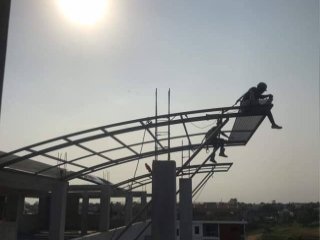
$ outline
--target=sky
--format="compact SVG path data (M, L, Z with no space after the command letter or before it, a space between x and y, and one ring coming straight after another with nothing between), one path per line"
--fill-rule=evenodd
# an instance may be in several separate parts
M266 118L247 146L227 148L228 160L216 158L218 162L234 162L228 173L215 173L196 201L227 201L231 198L236 198L241 202L302 202L319 201L319 0L244 0L240 1L226 0L199 1L183 0L172 1L164 0L107 0L101 15L94 23L86 24L74 21L61 6L60 1L22 0L12 0L0 128L0 151L9 151L54 137L86 129L143 117L153 116L155 111L154 95L157 87L159 113L167 114L167 90L171 88L171 112L176 112L230 106L248 89L262 81L268 83L268 93L274 94L274 106L272 110L277 123L283 126L283 131L272 130ZM112 183L132 176L135 163L108 169ZM193 181L194 187L200 181L202 176L197 176ZM144 167L140 164L138 174L146 173ZM181 153L172 156L179 163ZM199 163L203 161L207 153L201 153ZM206 127L208 123L197 123L197 127ZM130 137L141 139L141 134Z

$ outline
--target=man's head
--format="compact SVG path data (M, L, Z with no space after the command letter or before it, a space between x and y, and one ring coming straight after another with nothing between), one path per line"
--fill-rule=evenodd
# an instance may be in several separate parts
M261 82L257 85L257 89L262 93L266 91L267 89L267 84L263 82Z

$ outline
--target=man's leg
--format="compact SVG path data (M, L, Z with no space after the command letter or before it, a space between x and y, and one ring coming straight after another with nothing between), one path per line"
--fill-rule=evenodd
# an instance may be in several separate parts
M271 128L276 129L282 129L282 127L277 125L274 120L273 115L271 112L271 110L270 110L266 112L266 114L269 120L272 125ZM262 104L261 103L262 107L264 105L271 104L273 101L273 97L269 97L268 99L262 99L266 101Z
M215 153L218 149L219 147L219 143L218 143L216 138L215 138L211 140L210 145L212 145L213 149L212 150L213 152L210 159L211 162L216 163L215 158Z
M271 128L276 129L282 129L282 127L277 125L275 122L272 114L271 111L268 111L267 114L267 116L269 120L272 125Z
M211 162L216 163L215 158L215 149L213 149L214 152L212 154L210 160Z
M220 150L219 156L225 157L229 157L226 155L225 155L224 140L225 139L217 139L219 140Z

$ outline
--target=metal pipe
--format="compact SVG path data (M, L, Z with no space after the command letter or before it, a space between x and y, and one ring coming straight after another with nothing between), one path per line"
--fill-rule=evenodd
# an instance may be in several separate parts
M185 157L183 156L183 150L182 150L182 155L181 155L181 166L183 166L183 157ZM182 148L183 148L183 140L182 140ZM182 178L183 178L183 174L182 174ZM189 171L191 170L189 169ZM184 173L182 172L182 173Z
M157 158L157 145L158 143L157 144L158 128L158 120L157 116L158 118L157 103L157 89L156 87L155 100L155 160L159 160Z
M193 193L198 190L198 189L202 184L205 180L207 177L208 179L208 176L213 172L211 171L209 172L208 173L200 182L200 184L199 182L197 186L196 186L192 192Z
M205 160L195 171L191 176L190 178L193 178L200 170L206 163L216 151L218 149L213 149L213 151Z
M192 196L194 197L201 189L207 182L211 177L214 173L215 172L212 172L208 174L207 177L208 178L204 178L205 180L198 189L194 191Z
M168 161L170 161L170 89L169 87L168 96Z

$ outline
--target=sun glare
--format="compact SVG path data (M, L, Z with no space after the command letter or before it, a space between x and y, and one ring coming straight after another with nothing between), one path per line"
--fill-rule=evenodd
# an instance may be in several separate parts
M88 25L92 25L93 24L105 14L107 6L107 0L59 0L59 3L64 13L73 21L82 24Z

